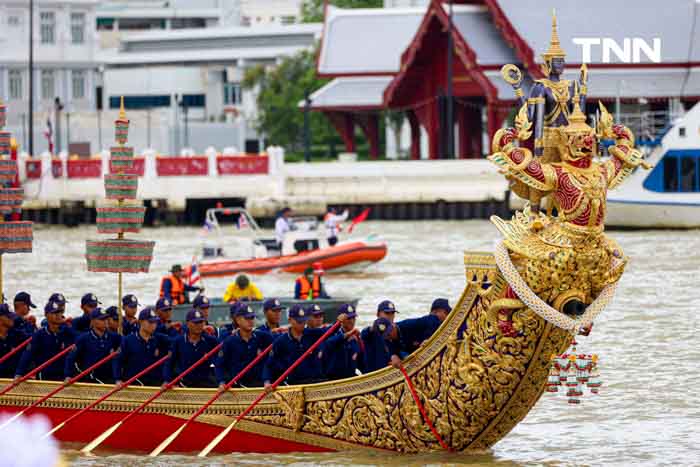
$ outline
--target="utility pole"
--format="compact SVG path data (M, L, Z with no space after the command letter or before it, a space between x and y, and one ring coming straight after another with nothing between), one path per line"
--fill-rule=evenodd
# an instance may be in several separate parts
M447 130L446 134L447 138L447 151L446 158L450 159L455 157L454 144L454 125L453 90L453 51L454 47L453 34L453 1L450 0L449 5L448 37L447 58L447 101L446 118Z
M59 97L55 97L54 102L54 109L55 113L54 117L55 127L55 142L56 154L60 154L62 149L61 128L61 112L63 109L63 105L61 102Z
M71 142L70 133L70 112L67 111L65 115L66 115L66 142L68 154L70 157L70 140Z
M33 54L33 34L34 12L34 0L29 0L29 62L28 66L29 70L29 91L28 128L29 126L28 135L28 151L30 156L34 157L34 141L33 137L34 121L33 113L34 103L34 95Z
M307 89L305 92L304 119L303 133L304 153L304 159L306 163L311 161L310 134L310 107L311 101L309 96L309 92Z
M184 95L182 101L182 102L184 117L184 132L185 130L184 138L184 146L189 149L189 137L188 114L188 108L187 104L184 99Z

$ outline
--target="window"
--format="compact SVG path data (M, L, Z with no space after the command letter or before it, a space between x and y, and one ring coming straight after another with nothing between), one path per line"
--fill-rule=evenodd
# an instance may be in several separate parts
M72 44L84 44L85 28L85 13L71 13L71 40Z
M686 137L686 128L684 127L679 127L679 137Z
M284 25L294 24L296 21L296 17L294 16L282 16L281 19L281 23Z
M666 156L663 160L663 172L664 192L678 192L678 157L670 156Z
M238 105L242 103L241 87L240 83L224 83L224 105Z
M171 21L171 29L201 28L206 28L206 22L204 18L172 18Z
M10 99L22 99L22 92L23 88L22 83L22 72L19 70L9 70L9 95Z
M683 157L681 160L681 175L680 191L685 192L698 192L696 166L696 157Z
M10 14L7 19L7 23L9 27L17 27L21 26L21 16L17 14Z
M165 29L165 25L166 23L165 19L159 18L121 18L118 24L119 30L142 30L161 29Z
M109 30L113 30L115 19L113 18L97 18L97 29L98 31Z
M72 70L72 99L85 99L85 71L81 70Z
M40 28L41 44L55 44L55 12L40 12Z
M41 98L45 100L52 100L55 96L55 83L54 72L51 70L41 70Z

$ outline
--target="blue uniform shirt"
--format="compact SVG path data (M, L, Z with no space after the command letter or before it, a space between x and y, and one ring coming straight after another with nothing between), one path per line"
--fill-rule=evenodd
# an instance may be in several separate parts
M148 341L144 340L139 333L134 333L127 336L122 339L121 350L120 355L114 359L114 363L113 367L114 371L113 376L114 380L126 381L167 354L170 346L170 339L163 334L155 333L150 337ZM156 386L162 383L163 368L156 367L143 376L139 380L145 385L152 385Z
M57 333L53 333L47 328L43 328L35 332L31 341L25 349L23 353L17 368L16 374L21 376L27 373L31 368L35 368L48 360L67 347L73 344L77 335L70 327L62 326ZM36 375L37 379L46 380L64 380L65 355L50 364Z
M122 332L124 336L128 336L130 334L134 333L138 333L139 328L138 323L138 321L131 323L127 320L124 318L122 321Z
M107 331L102 336L98 336L92 329L87 332L80 334L75 341L77 347L67 355L65 366L64 376L68 378L72 377L96 363L100 360L108 355L111 351L120 349L121 337L117 334ZM112 372L113 363L110 361L101 365L84 378L83 381L100 382L104 383L112 381L113 370Z
M364 356L361 341L356 338L346 339L344 331L340 330L324 342L323 360L326 378L331 380L347 378L356 376L356 369L364 370Z
M263 381L273 382L296 361L323 335L326 329L322 328L310 329L306 327L300 339L293 338L290 332L283 334L275 340L270 354L263 369ZM319 347L314 354L308 356L285 380L290 384L298 384L318 381L322 379L323 375L321 360L322 352Z
M174 339L181 335L180 334L174 326L167 327L164 323L160 322L157 327L155 333L165 335L171 339Z
M403 320L396 323L400 331L402 346L402 350L408 354L413 353L420 345L424 341L432 336L435 331L439 328L441 322L436 315L431 314L417 318Z
M26 340L29 336L21 330L17 330L13 328L8 329L8 334L4 339L0 337L0 357L4 356ZM18 351L11 357L0 364L0 377L7 378L13 378L19 361L22 355L22 351Z
M189 339L187 335L179 335L171 342L171 358L164 365L164 382L168 382L191 366L208 352L212 350L218 343L215 338L203 332L201 337L197 343L192 343ZM211 366L215 358L213 355L209 360L201 364L181 380L184 385L190 387L211 387L213 382L212 377L213 374Z
M279 332L277 333L273 333L271 327L266 323L254 329L257 331L267 332L268 333L272 336L273 340L275 340L280 337L280 336L284 334Z
M371 327L367 327L361 332L361 336L364 347L364 364L366 372L371 372L386 367L390 362L392 355L402 356L401 350L400 339L393 341L388 340L383 337L381 333L373 331Z
M29 336L33 335L36 332L37 328L30 322L21 317L18 316L15 320L14 324L12 328L13 330L20 331Z
M226 338L223 347L219 353L216 362L216 375L218 384L225 384L238 374L251 362L273 342L273 336L267 332L256 330L251 333L250 339L247 342L236 332ZM248 387L259 386L262 382L262 373L265 362L264 358L239 379L238 384Z
M232 334L235 329L234 325L232 323L228 323L221 327L218 332L219 339L220 341L224 341L228 336L232 335Z
M72 328L77 332L81 333L86 332L90 330L90 323L91 319L89 313L83 313L82 315L72 320Z

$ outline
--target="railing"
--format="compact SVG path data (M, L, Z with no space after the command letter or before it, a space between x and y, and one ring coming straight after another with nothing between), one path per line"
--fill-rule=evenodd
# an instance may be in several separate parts
M629 128L635 135L638 143L644 145L654 145L659 144L661 139L672 126L674 120L683 115L679 113L667 111L643 111L645 112L627 113L621 113L619 117L619 122Z

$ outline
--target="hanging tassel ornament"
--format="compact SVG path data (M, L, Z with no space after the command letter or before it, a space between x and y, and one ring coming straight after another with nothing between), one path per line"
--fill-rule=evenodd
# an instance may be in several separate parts
M601 383L600 375L598 367L598 356L594 354L588 354L578 353L576 348L577 342L574 340L570 351L557 356L553 355L551 359L551 366L547 383L546 392L557 393L560 386L566 386L567 403L576 405L581 403L581 398L584 394L584 388L587 387L592 394L598 394Z

